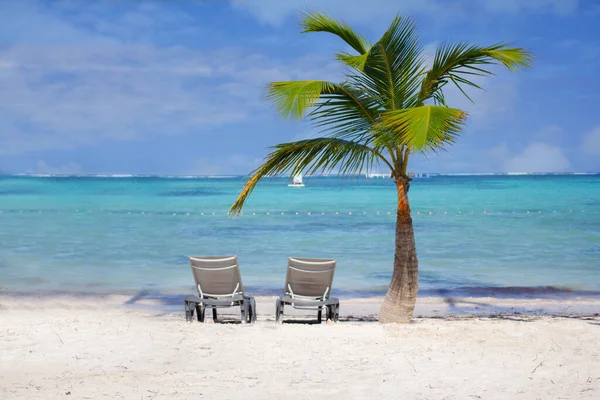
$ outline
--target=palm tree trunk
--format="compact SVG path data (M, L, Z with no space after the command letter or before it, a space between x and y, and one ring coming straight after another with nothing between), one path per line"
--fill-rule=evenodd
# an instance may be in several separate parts
M398 193L398 199L395 244L394 269L392 279L379 314L379 323L405 323L411 320L416 301L418 289L418 265L413 226L408 198L409 179L400 177L396 182Z

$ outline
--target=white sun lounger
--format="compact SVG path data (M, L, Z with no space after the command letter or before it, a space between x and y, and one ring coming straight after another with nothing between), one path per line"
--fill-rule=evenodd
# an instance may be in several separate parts
M339 299L330 297L332 283L336 265L336 259L301 258L289 257L286 279L284 289L284 294L276 300L276 322L283 323L284 305L290 305L297 309L303 309L316 310L319 324L322 320L322 311L324 306L326 309L326 320L338 321L339 317Z
M245 294L241 278L237 257L233 256L199 256L189 258L198 294L186 296L185 301L186 321L191 321L196 309L198 321L204 322L206 307L212 307L213 320L217 320L217 308L223 308L239 306L241 314L241 323L256 322L256 303L254 298Z

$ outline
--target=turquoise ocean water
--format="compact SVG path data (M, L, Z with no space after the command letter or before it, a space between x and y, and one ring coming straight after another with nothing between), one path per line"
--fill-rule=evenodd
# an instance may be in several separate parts
M238 255L245 285L256 294L278 293L284 282L287 256L332 257L338 260L334 294L357 296L384 294L391 275L394 245L395 188L389 179L342 179L331 177L307 177L304 188L288 188L286 179L273 179L256 188L241 216L231 219L226 212L245 182L243 177L189 178L129 177L54 177L0 176L0 289L6 292L153 293L160 295L180 295L193 291L187 255ZM483 294L490 289L508 293L515 288L557 287L578 291L600 292L600 175L503 175L499 176L437 176L413 180L410 193L421 274L420 294L463 292Z

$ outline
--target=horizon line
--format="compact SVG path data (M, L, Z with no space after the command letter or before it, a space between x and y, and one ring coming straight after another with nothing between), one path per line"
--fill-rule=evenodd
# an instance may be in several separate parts
M0 173L0 176L9 177L83 177L106 178L178 178L182 179L207 178L241 178L251 176L248 174L201 174L197 175L185 174L110 174L103 173L77 174L71 174L29 173L20 173L6 174ZM418 172L417 179L435 176L516 176L539 175L599 175L600 171L572 171L570 172L469 172L451 173L429 172ZM365 177L366 173L350 175L345 176L337 174L322 174L304 175L310 177ZM281 175L269 176L266 178L290 178L293 176ZM386 173L369 173L369 175L386 175ZM379 179L377 178L368 178L371 179Z

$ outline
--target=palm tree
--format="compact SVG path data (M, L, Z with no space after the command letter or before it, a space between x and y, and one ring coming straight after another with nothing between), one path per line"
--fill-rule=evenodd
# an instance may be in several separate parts
M455 141L467 117L464 111L448 107L444 94L447 83L454 85L468 98L465 89L469 87L480 88L472 79L493 74L488 67L495 64L502 65L513 71L530 64L533 56L522 48L514 48L502 43L486 47L464 43L445 43L437 47L431 66L427 65L425 54L414 23L410 18L397 16L379 40L373 44L356 32L347 24L320 13L306 12L301 23L304 32L327 32L337 36L353 49L353 53L339 52L335 57L346 66L345 81L336 83L320 80L273 82L268 85L268 98L272 100L279 114L293 120L299 120L306 116L318 127L322 128L323 137L279 144L264 158L264 163L255 169L230 210L230 214L238 214L252 191L263 177L297 173L312 174L337 170L340 175L347 176L367 171L375 165L388 167L397 188L397 208L394 265L392 279L379 314L380 323L408 322L412 317L418 290L418 265L408 193L411 179L406 173L410 154L434 152L443 149Z

